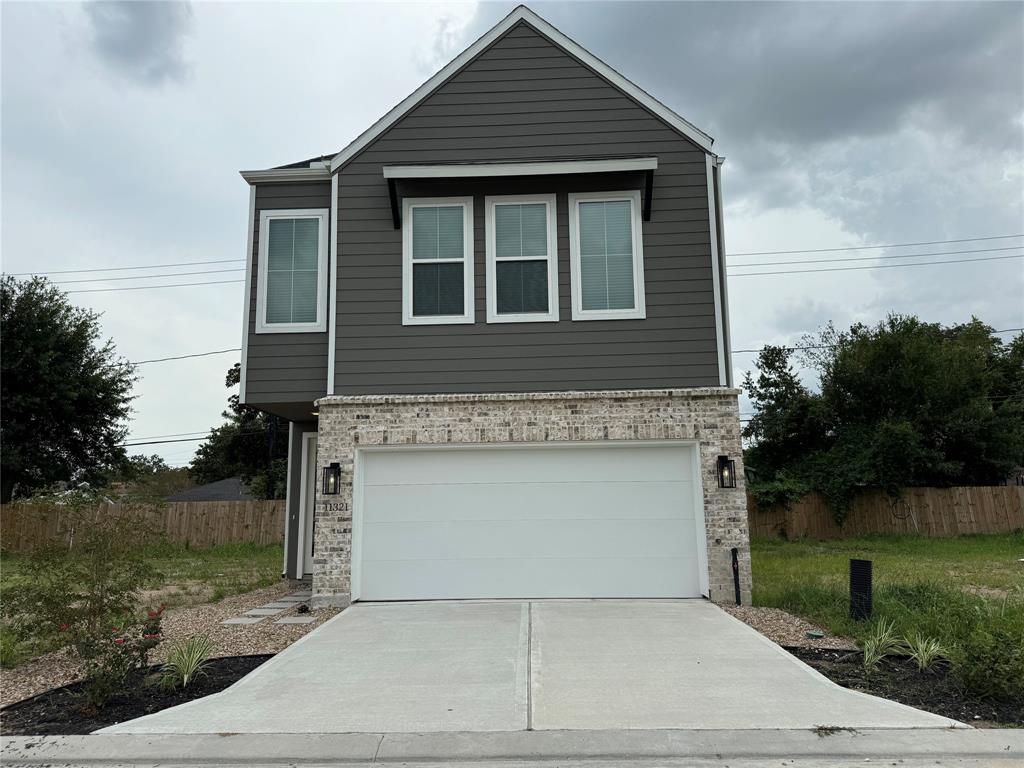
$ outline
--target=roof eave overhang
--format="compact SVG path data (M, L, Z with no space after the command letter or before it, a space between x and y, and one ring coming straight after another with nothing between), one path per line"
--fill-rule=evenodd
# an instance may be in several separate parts
M335 172L471 60L520 21L525 21L666 122L707 153L712 154L713 138L673 111L576 43L526 7L520 5L506 17L360 135L333 158L330 165L331 171Z
M429 165L425 164L401 165L388 165L383 167L384 179L411 179L462 178L600 173L656 170L658 166L657 157L634 157L580 160L518 162L490 162Z
M284 182L309 181L330 181L332 173L327 166L314 168L297 168L254 170L244 170L239 172L243 179L250 184Z

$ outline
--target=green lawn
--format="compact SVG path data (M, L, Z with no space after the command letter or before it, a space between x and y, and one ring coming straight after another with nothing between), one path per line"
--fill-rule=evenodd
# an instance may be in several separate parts
M884 622L892 622L902 636L917 634L939 640L967 686L976 689L991 684L1004 693L1014 687L1024 696L1024 562L1024 534L984 535L942 539L902 536L870 537L829 541L787 541L762 539L752 541L753 604L774 607L802 616L838 634L862 640ZM848 562L851 557L873 560L874 614L871 622L853 622L848 617Z
M142 551L159 575L143 586L141 601L144 607L156 606L162 603L170 607L188 606L219 601L225 597L274 584L281 579L283 550L281 545L260 546L244 543L236 543L205 549L191 549L180 546L165 544L146 547ZM53 649L56 637L15 638L0 616L0 666L11 666L26 658ZM29 588L22 576L26 556L3 552L0 556L0 610L4 602L4 594L10 589Z

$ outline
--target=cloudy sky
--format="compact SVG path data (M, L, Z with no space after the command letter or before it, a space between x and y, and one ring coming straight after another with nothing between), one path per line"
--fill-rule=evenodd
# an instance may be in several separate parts
M238 169L267 167L338 150L513 8L513 3L334 4L308 3L6 3L2 4L2 127L0 181L3 270L18 273L225 260L224 264L134 271L134 276L204 271L210 274L100 282L95 278L133 276L133 271L53 275L70 291L209 281L201 287L73 293L76 302L102 311L104 328L126 358L135 361L236 347L241 340L241 271L248 195ZM615 3L536 3L532 9L715 138L715 149L725 156L727 250L732 254L1020 235L1024 232L1024 3ZM743 273L935 261L894 255L968 250L945 260L1024 254L1022 238L840 253L731 257L730 301L735 348L796 341L825 322L877 321L894 310L949 324L977 316L998 329L1024 326L1024 259L1005 259L936 266L752 276ZM131 435L134 440L209 429L225 405L224 373L237 354L142 365ZM160 453L173 465L186 464L197 443L183 441L133 450ZM876 256L878 260L744 268L742 264ZM737 369L748 367L751 355L738 354Z

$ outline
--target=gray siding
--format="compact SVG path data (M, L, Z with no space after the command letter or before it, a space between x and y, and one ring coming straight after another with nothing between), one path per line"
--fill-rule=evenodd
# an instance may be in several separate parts
M257 334L255 329L260 215L262 210L330 208L331 182L262 184L257 185L253 226L253 266L248 318L248 349L246 379L246 402L255 406L285 403L310 403L326 393L328 333ZM310 408L302 408L307 415Z
M336 394L525 391L719 385L705 160L703 151L523 22L463 68L347 164L339 175ZM387 187L381 173L384 164L638 156L658 156L651 221L643 223L647 320L571 322L566 192L642 188L640 175L621 174L407 183L403 195L474 195L476 325L403 326L401 320L401 232L393 229ZM560 314L559 323L487 324L485 304L484 195L557 192Z

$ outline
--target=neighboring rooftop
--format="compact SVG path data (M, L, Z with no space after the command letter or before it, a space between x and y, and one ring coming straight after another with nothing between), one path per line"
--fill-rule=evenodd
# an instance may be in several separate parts
M217 481L185 490L169 496L167 500L173 502L224 501L245 501L254 499L247 487L238 476Z

